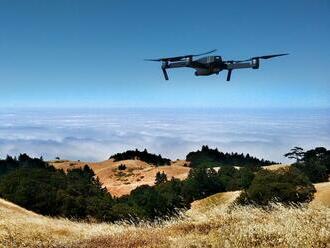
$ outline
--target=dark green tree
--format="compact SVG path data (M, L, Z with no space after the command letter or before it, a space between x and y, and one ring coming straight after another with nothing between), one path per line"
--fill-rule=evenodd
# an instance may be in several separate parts
M247 155L235 153L224 153L220 151L216 148L212 149L207 146L202 146L202 149L194 152L190 152L186 157L186 160L190 162L191 167L209 167L229 166L252 167L257 167L270 165L277 163L271 161L260 159L253 157L248 154Z
M294 166L296 167L306 174L313 183L320 182L328 181L328 174L330 170L330 151L323 147L317 147L317 148L306 151L303 156L299 162L300 163L295 163Z
M284 154L284 156L290 159L295 159L297 164L298 163L299 163L303 157L304 155L303 148L299 147L295 146L297 147L292 148L289 153Z
M155 180L155 184L158 185L164 183L168 181L167 176L164 172L164 170L161 174L161 172L157 172L156 175Z

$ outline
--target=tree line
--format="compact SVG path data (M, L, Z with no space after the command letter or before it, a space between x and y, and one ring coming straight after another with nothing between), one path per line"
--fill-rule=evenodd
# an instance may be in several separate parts
M220 151L216 148L212 149L205 145L199 151L191 152L186 156L186 160L190 162L190 167L198 167L202 166L211 167L216 167L229 165L229 166L252 167L265 166L273 164L276 164L276 162L262 159L259 159L248 154L244 155L242 152L241 154L235 153L224 153Z
M30 158L27 154L22 154L17 158L9 157L0 161L0 197L4 198L28 209L44 215L57 216L79 219L94 219L99 221L138 220L142 219L151 220L170 217L174 215L181 209L189 208L192 202L220 192L242 190L242 193L237 202L241 204L249 204L266 205L275 200L286 203L295 202L307 202L312 200L315 189L311 181L326 180L323 176L316 179L310 168L321 165L329 172L329 150L317 148L306 152L290 167L277 171L264 170L259 166L248 166L238 169L228 165L222 166L218 171L204 166L195 167L191 169L188 176L185 180L169 179L165 173L157 173L154 186L143 185L135 189L128 195L117 198L111 196L98 180L94 173L87 165L82 168L69 170L66 173L62 170L58 170L51 166L40 158Z
M137 149L135 150L130 150L120 153L115 154L109 157L111 158L108 159L114 159L114 161L129 160L134 159L138 159L147 163L152 164L158 166L169 165L171 164L171 160L167 158L163 158L160 154L158 155L150 153L145 148L142 152Z

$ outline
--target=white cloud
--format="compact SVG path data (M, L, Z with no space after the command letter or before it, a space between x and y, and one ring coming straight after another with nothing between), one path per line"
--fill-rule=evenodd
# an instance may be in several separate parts
M104 160L114 153L136 148L141 149L146 148L152 152L173 158L184 158L188 152L199 148L204 144L226 151L242 152L272 160L283 161L283 154L296 145L306 148L311 148L317 146L330 146L330 115L321 112L305 110L295 112L291 110L283 111L262 111L198 110L190 111L180 110L121 110L96 111L86 110L0 110L0 156L3 157L7 154L16 155L23 152L36 156L42 156L47 159L52 159L57 156L69 159L92 160Z

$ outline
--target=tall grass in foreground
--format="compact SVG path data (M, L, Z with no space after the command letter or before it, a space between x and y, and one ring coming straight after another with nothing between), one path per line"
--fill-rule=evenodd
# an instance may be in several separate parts
M74 222L64 219L55 219L41 216L25 211L19 211L15 208L3 207L0 203L0 246L9 247L309 247L329 247L330 241L330 209L320 205L315 205L308 207L285 207L281 205L274 205L272 212L249 206L229 208L225 206L215 206L211 208L201 210L195 209L183 214L178 218L161 223L145 223L138 225L134 225L122 223L116 224L94 224Z

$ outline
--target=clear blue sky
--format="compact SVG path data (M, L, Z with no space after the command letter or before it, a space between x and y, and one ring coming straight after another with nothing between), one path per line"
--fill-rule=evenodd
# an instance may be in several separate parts
M157 1L65 0L48 1L42 0L17 1L13 0L0 0L0 106L34 106L91 107L135 106L152 107L207 107L330 107L330 4L329 0L223 1ZM230 83L225 82L225 73L208 77L194 77L192 69L169 70L170 81L164 81L158 63L144 62L144 58L160 57L202 52L215 48L226 59L241 59L258 55L289 52L290 56L263 61L260 70L246 70L234 71Z

